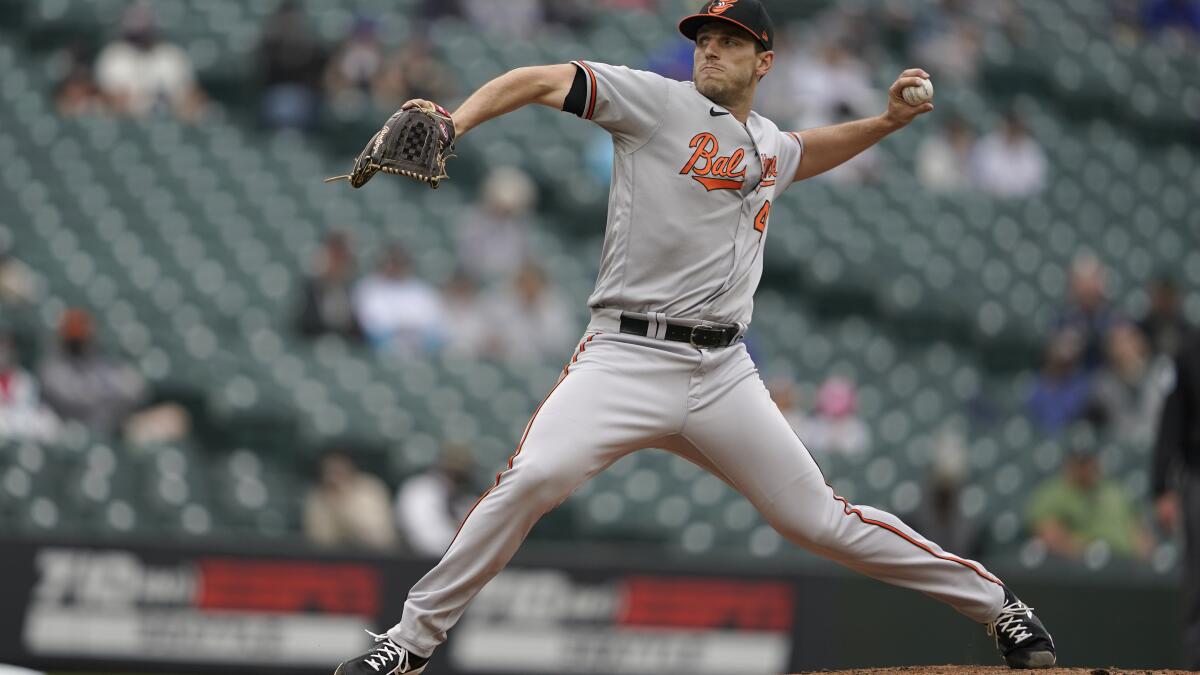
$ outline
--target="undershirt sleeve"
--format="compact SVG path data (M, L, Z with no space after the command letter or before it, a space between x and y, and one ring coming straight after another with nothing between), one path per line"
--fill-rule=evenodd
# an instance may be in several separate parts
M633 151L652 137L662 123L670 94L669 80L655 73L595 62L577 60L571 62L578 68L571 89L562 109L596 124L612 134L618 150Z
M574 64L576 68L574 79L570 90L564 101L562 111L570 113L580 117L584 116L584 108L588 94L588 85L587 76L583 68L579 64Z

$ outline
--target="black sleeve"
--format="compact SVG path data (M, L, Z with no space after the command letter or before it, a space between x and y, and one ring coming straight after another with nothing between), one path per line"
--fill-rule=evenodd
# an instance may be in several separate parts
M564 101L562 110L576 115L582 117L584 113L584 109L587 96L587 78L582 68L576 65L576 73L570 90Z
M1190 372L1187 350L1192 346L1188 344L1175 360L1174 385L1163 406L1154 451L1154 457L1151 481L1151 494L1156 497L1168 492L1171 472L1184 453L1184 446L1187 442L1187 433L1188 413L1187 409L1188 389L1191 385L1196 374Z
M323 333L326 329L320 313L319 303L314 283L310 280L305 282L302 288L295 324L297 330L302 336L315 337Z

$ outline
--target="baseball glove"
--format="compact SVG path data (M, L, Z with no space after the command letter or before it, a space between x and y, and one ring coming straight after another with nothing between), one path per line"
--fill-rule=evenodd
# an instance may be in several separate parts
M363 187L378 171L403 176L426 183L432 188L437 188L441 180L449 177L445 170L446 161L453 156L454 124L449 113L440 106L430 109L417 106L396 111L372 138L356 159L350 174L328 178L323 182L335 182L346 178L354 188Z

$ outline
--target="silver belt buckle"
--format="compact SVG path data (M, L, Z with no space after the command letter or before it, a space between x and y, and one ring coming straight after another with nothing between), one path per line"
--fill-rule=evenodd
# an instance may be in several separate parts
M723 335L723 331L718 326L708 323L701 323L692 327L689 338L689 343L694 347L700 348L717 346L715 342L711 344L705 343L697 343L697 337L698 331L708 330L717 331Z

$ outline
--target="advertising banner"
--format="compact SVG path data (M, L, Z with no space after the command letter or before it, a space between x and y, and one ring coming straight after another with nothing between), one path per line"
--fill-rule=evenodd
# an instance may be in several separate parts
M452 662L462 670L474 672L636 674L687 673L781 673L787 668L790 656L794 597L791 583L658 575L618 575L586 582L559 569L510 569L500 574L476 598L458 626L450 652Z
M237 672L328 673L337 662L368 649L373 642L364 629L383 631L400 617L407 589L426 571L430 562L399 559L328 560L310 556L199 551L168 547L59 544L11 541L0 543L0 661L49 667L91 665L124 669L219 670L237 666ZM438 673L569 673L665 675L671 673L780 673L791 659L795 592L792 582L588 567L535 567L515 565L501 573L475 599L439 656Z
M994 647L981 628L929 598L857 575L811 569L784 575L635 556L624 549L604 557L565 547L524 554L482 589L436 655L429 671L442 675L698 675L713 674L764 675L824 669L950 663L998 663ZM302 548L247 548L170 544L52 542L0 539L0 662L50 671L213 673L253 675L328 675L338 662L367 650L373 643L365 629L382 632L400 618L408 590L434 562L397 556L330 557ZM1173 610L1178 596L1171 582L1089 581L1077 575L1069 580L1017 580L1063 644L1089 644L1088 656L1098 662L1147 668L1179 665L1179 629ZM1118 605L1139 618L1136 626L1093 620ZM936 642L915 638L937 634Z

